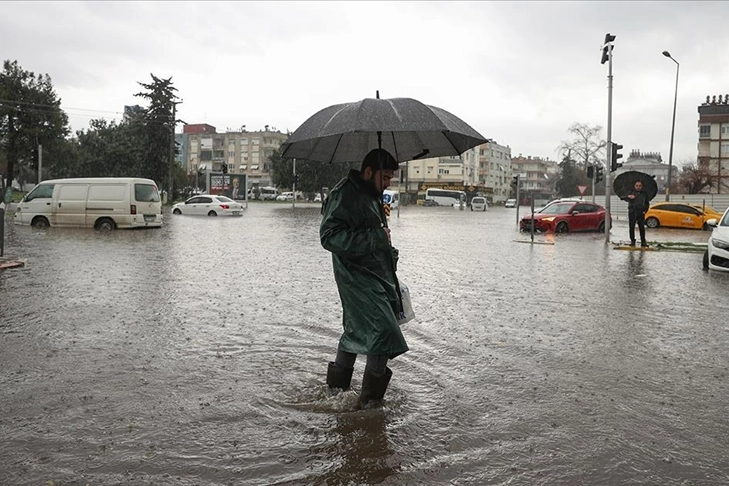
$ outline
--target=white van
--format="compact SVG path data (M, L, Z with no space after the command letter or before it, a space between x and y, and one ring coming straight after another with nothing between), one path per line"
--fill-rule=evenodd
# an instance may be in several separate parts
M92 227L98 230L112 230L118 228L158 227L162 225L161 203L158 188L153 180L138 178L70 178L42 181L21 200L16 210L14 220L15 224L28 225L39 228L51 226L82 227Z
M254 187L248 190L248 199L251 200L256 199L256 194L258 194L258 199L265 201L275 201L279 194L278 190L273 187L266 186L264 187Z

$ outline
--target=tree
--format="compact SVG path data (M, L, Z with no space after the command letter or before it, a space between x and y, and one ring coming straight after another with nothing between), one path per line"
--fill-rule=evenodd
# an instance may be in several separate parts
M333 163L303 160L296 159L296 171L299 176L299 180L297 184L297 191L308 193L320 192L323 187L332 187L341 179L346 176L350 168L357 168L358 164ZM273 184L278 187L293 188L293 159L282 159L280 150L276 149L270 156L272 179Z
M22 69L16 61L4 60L3 70L0 74L0 150L4 164L6 185L10 186L17 173L22 184L38 169L38 144L42 145L44 155L52 155L55 150L62 150L67 147L65 137L69 132L67 115L60 108L60 99L55 92L50 76L46 74L38 74Z
M679 174L677 187L676 190L682 193L691 194L698 194L704 189L713 187L714 177L707 166L700 166L693 162L684 163Z
M584 171L578 167L576 162L572 160L569 153L568 153L559 164L560 170L560 176L556 182L555 187L557 194L561 197L567 197L577 195L577 185L589 185L591 181L587 179Z
M566 141L562 141L557 150L563 155L563 160L560 164L561 172L560 177L555 186L556 191L563 196L575 195L577 185L591 185L592 181L586 177L586 170L589 165L596 166L605 166L602 161L606 159L603 155L606 148L607 142L601 137L602 127L598 126L592 126L582 123L573 123L568 130L573 139ZM604 182L595 186L595 193L604 192Z
M134 94L149 101L149 106L144 110L145 118L145 129L146 135L145 145L148 164L142 176L156 181L158 186L162 187L163 183L171 179L170 171L172 154L171 149L174 145L174 131L177 120L175 120L176 104L180 103L178 97L174 94L177 90L172 84L171 77L163 80L150 73L153 82L147 83L137 82L147 91Z
M89 130L77 132L77 155L76 164L72 167L67 167L67 176L74 177L145 177L149 178L149 165L146 158L146 136L143 115L138 119L128 119L120 123L111 122L101 119L91 120Z
M570 154L572 159L576 161L581 168L585 170L588 165L596 165L601 163L605 159L604 152L607 144L606 140L601 138L602 127L598 126L591 127L583 123L574 123L568 130L573 139L569 141L563 141L558 147L558 151L563 155Z

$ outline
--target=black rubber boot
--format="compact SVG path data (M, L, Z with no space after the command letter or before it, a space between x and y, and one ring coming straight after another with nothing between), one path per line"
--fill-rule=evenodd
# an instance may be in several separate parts
M362 385L358 405L358 409L366 409L375 407L380 405L384 396L392 376L392 370L387 366L384 374L379 374L372 371L369 367L365 367Z
M347 368L340 366L333 362L329 362L327 374L327 384L330 389L340 389L344 391L348 390L350 388L353 371L353 368Z

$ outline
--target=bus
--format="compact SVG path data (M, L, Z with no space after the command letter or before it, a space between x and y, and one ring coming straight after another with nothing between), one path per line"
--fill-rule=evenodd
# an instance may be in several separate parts
M439 189L435 188L427 188L425 195L425 205L450 206L457 206L461 204L466 205L466 195L465 191Z

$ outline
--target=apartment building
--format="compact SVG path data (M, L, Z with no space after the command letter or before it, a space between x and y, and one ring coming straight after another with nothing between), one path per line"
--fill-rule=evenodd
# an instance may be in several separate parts
M491 190L493 203L501 203L508 199L510 191L512 174L511 155L511 149L508 145L504 146L494 141L490 141L477 147L473 150L477 152L478 158L478 182Z
M729 94L715 96L707 96L705 102L698 107L699 118L698 125L699 132L698 145L698 163L700 167L708 168L710 173L714 175L715 181L710 192L722 193L729 193Z
M220 172L224 163L228 165L228 172L246 174L249 187L256 186L267 186L272 185L270 155L287 139L287 135L267 125L263 130L249 132L243 128L239 131L233 131L229 130L224 133L217 133L216 127L206 124L189 124L184 126L182 144L184 157L183 166L191 175L199 170L206 172Z
M554 186L559 170L558 162L538 157L529 156L525 157L520 154L518 157L512 157L511 161L512 175L523 174L520 178L520 194L525 197L533 196L536 199L551 199L554 192Z

